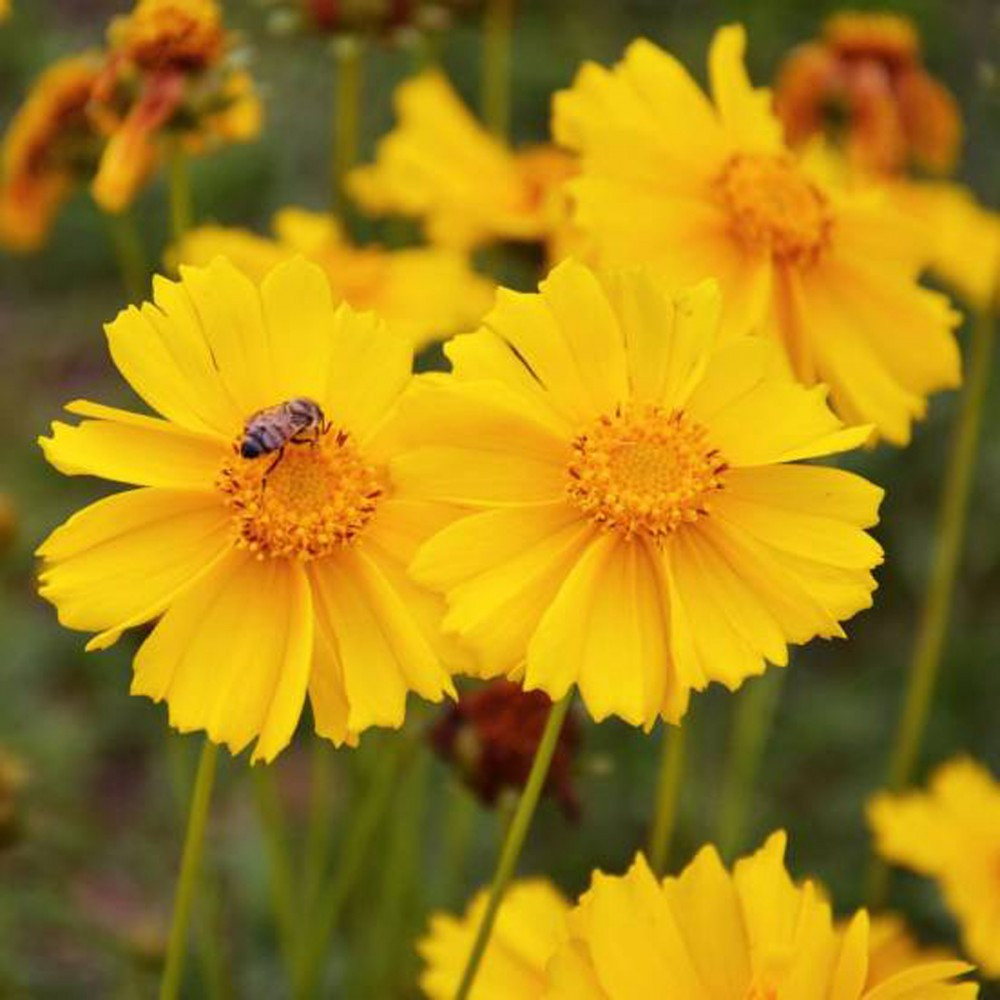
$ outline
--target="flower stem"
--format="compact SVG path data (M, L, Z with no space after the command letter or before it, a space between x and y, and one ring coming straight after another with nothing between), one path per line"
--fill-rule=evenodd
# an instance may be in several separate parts
M175 244L192 228L194 215L193 200L187 156L179 144L175 142L168 153L169 165L169 196L171 231L171 238Z
M510 123L510 85L511 55L515 0L487 0L483 26L484 38L482 94L482 115L488 129L497 137L503 139L508 136Z
M166 958L160 988L160 1000L174 1000L179 996L192 903L196 892L217 761L217 746L206 738L201 751L192 794L180 871L176 888L173 917Z
M676 815L684 765L686 728L681 726L665 726L662 738L661 760L657 785L654 816L648 848L649 861L654 873L661 876L665 873L672 835L676 824Z
M331 191L333 212L338 215L343 215L346 208L346 177L358 160L360 140L360 113L362 80L363 42L358 36L345 36L337 40L334 48L335 68L335 97L334 104Z
M328 861L333 826L331 819L332 752L330 746L324 738L316 737L312 745L310 768L310 794L302 877L304 887L303 896L306 914L311 913L319 892Z
M785 673L785 668L770 668L765 675L749 683L737 700L731 743L722 786L717 840L720 853L724 859L729 859L739 847L756 785L756 780L777 706Z
M296 916L296 903L292 867L288 849L287 834L283 820L273 765L255 766L252 773L256 803L268 859L272 901L281 951L290 979L294 976L297 937Z
M537 748L528 779L520 798L501 850L494 876L487 905L483 915L454 1000L467 1000L489 940L498 911L509 882L514 872L546 780L561 730L572 701L572 691L552 706L547 723Z
M363 872L363 865L380 823L390 803L408 745L402 740L398 740L383 751L362 800L352 814L352 823L347 831L333 879L316 901L311 913L311 933L305 936L299 953L293 995L302 1000L320 995L317 987L330 938L334 931L344 906Z
M906 788L911 781L926 728L947 635L954 590L963 549L970 493L975 471L985 400L990 378L995 334L996 302L992 301L980 311L972 331L964 390L948 467L944 474L944 491L939 512L934 553L927 591L910 663L904 702L889 763L888 786L893 792ZM868 898L873 907L883 905L888 889L888 870L882 861L874 860L869 875Z
M115 252L124 291L130 302L137 303L145 297L148 272L145 249L131 212L125 210L117 214L105 213Z

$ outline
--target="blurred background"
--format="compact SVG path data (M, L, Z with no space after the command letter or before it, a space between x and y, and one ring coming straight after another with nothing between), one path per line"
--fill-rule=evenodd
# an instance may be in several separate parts
M46 466L34 441L72 398L127 402L105 350L101 327L125 303L104 219L82 194L63 212L45 250L27 258L0 257L0 863L0 998L153 996L169 913L189 779L198 738L167 735L165 708L129 696L130 660L140 637L128 636L107 652L84 654L84 637L60 629L52 609L34 594L34 549L46 532L100 492L99 484L61 477ZM923 587L955 398L941 395L905 452L883 447L849 461L889 490L877 534L887 553L874 609L849 624L850 643L816 643L798 652L783 688L742 845L747 850L778 826L790 833L790 868L823 880L841 909L860 904L869 840L863 818L864 799L881 783ZM459 907L490 875L498 837L498 815L477 805L463 806L448 766L421 749L383 819L338 928L325 995L352 998L412 997L418 963L411 946L431 906ZM513 67L513 130L516 143L545 140L551 91L568 84L582 59L613 62L631 38L644 34L673 51L703 80L708 39L718 24L738 19L748 26L754 81L767 82L788 47L813 35L835 4L774 0L523 0L518 8ZM327 204L333 73L328 40L271 35L259 6L228 0L227 18L245 37L268 117L260 141L228 148L192 163L198 218L266 230L271 213L289 203L322 210ZM958 752L971 753L1000 774L1000 527L1000 391L990 394L963 569L942 678L920 772ZM550 874L569 894L583 890L594 866L620 873L645 841L661 740L612 721L598 728L581 722L581 744L573 774L581 814L571 821L551 802L544 803L521 865L523 872ZM232 997L280 997L282 974L269 911L267 866L246 760L224 757L212 828L213 891L198 918L218 927L224 945L219 980ZM923 36L927 65L957 94L967 123L961 176L991 208L1000 207L1000 5L983 0L912 0L878 5L911 15ZM0 27L0 123L5 127L33 77L54 58L101 43L108 18L129 8L124 0L14 0L14 17ZM715 691L695 698L672 869L681 866L716 829L719 779L728 746L733 698ZM375 43L365 59L362 159L392 122L390 91L414 66L413 54ZM334 846L351 819L352 789L363 784L388 740L375 734L357 751L330 752ZM923 937L955 942L955 930L931 883L899 875L892 898ZM477 101L481 41L475 15L442 36L442 62L469 103ZM310 749L306 728L277 764L283 806L295 823L308 797ZM162 182L147 189L136 207L148 253L159 254L168 230ZM534 281L527 261L492 257L481 262L517 285ZM448 859L463 841L462 822L470 824L468 860L456 885ZM408 726L417 741L434 712L417 707ZM450 835L439 834L444 816L458 816Z

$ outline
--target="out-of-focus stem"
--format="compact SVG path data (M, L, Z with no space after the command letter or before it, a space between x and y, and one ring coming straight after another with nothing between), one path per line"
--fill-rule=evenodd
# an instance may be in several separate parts
M169 179L169 196L171 231L171 237L175 244L191 229L194 220L193 197L188 166L188 157L180 145L175 143L170 150L168 159Z
M119 213L106 215L124 291L131 303L141 302L145 296L148 271L145 250L132 213L127 209Z
M661 758L657 784L654 814L648 849L649 862L654 873L662 876L666 868L672 836L676 823L676 816L684 765L686 729L681 726L665 726L662 738Z
M345 184L347 175L358 161L360 138L360 116L363 58L364 48L362 40L356 36L345 36L336 40L334 48L335 78L334 110L331 159L332 165L331 186L332 206L335 214L342 215L346 207L346 197Z
M482 111L484 122L491 132L499 138L506 139L509 135L510 115L511 57L515 0L487 0L483 28L483 60Z

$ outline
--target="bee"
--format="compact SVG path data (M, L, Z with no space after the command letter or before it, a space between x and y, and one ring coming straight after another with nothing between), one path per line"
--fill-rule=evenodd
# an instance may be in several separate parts
M271 472L283 455L285 447L290 444L316 443L320 434L329 429L329 425L318 403L306 397L297 397L256 412L246 422L238 446L239 454L246 459L255 459L265 455L276 455L266 473Z

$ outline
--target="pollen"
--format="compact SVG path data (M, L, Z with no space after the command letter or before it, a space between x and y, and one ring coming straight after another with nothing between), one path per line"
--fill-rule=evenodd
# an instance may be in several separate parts
M570 499L596 523L621 535L626 540L643 535L662 544L672 533L708 514L713 495L723 488L726 465L718 450L711 446L706 429L682 412L649 405L636 408L620 408L612 415L601 416L573 442L567 489Z
M733 234L751 251L769 253L779 261L800 265L813 264L828 245L833 224L833 214L827 198L801 171L790 156L782 155L736 155L730 159L716 183L718 199L729 214Z
M266 455L248 460L239 455L238 446L224 464L216 484L231 511L237 546L260 558L296 558L307 561L325 556L354 542L375 515L378 500L383 491L375 467L366 463L347 431L334 428L323 433L314 441L289 443L280 454Z

